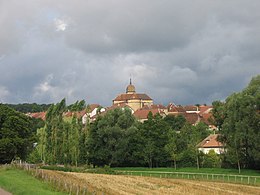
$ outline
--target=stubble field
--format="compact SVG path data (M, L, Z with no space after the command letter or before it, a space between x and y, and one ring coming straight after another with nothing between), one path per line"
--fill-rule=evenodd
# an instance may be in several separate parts
M198 194L202 195L215 194L246 194L250 195L255 194L260 194L260 187L243 185L226 183L216 182L212 182L192 180L174 179L142 177L136 176L114 175L95 174L85 173L81 173L63 172L44 170L48 175L52 175L54 177L58 177L62 181L68 183L72 183L83 188L85 188L90 192L94 192L97 194L138 194L142 195L159 194Z

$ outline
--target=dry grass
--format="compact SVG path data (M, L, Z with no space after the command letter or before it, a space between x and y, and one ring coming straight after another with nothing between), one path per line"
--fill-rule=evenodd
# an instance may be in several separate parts
M246 194L250 195L255 194L260 194L260 187L226 183L201 181L189 180L173 179L157 178L141 177L137 176L113 175L94 174L86 173L73 173L63 172L44 170L48 175L52 175L53 177L57 177L67 183L72 183L75 185L83 187L87 187L88 191L93 192L95 191L98 194L132 194L148 195L153 194L198 194L202 195L215 194Z

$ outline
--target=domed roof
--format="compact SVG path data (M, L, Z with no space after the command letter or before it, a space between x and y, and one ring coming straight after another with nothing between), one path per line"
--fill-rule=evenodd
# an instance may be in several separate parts
M127 94L131 93L135 93L135 87L136 86L132 85L131 80L130 78L130 84L127 86L126 91Z

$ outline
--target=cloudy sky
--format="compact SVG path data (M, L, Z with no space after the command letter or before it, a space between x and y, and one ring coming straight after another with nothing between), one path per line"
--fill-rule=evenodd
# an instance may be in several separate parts
M105 106L111 105L113 97L124 92L131 76L137 92L146 93L153 98L155 103L167 104L171 102L178 104L210 103L215 100L223 100L232 93L242 90L254 76L260 73L260 0L220 0L216 1L206 0L90 0L25 0L21 1L13 0L0 0L0 102L9 103L56 103L65 97L68 103L84 99L88 103L99 103Z

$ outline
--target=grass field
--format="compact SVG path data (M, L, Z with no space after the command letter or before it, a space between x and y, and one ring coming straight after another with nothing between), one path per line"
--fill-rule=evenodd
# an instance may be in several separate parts
M34 194L41 195L62 195L66 193L59 192L55 192L53 188L48 184L40 181L35 178L24 171L22 170L11 168L0 168L0 187L10 192L15 195L30 195Z
M165 178L184 179L192 179L199 180L214 181L231 183L235 183L252 185L256 185L260 186L260 175L259 171L253 170L244 170L239 175L237 171L238 170L232 169L210 168L197 169L195 168L185 168L174 170L176 169L170 168L155 168L151 169L147 168L113 168L114 171L116 171L121 174L140 176L153 177Z
M153 168L135 167L121 167L123 168L117 167L119 168L113 168L113 170L124 171L144 171L163 172L181 172L200 173L219 174L242 175L257 176L260 176L260 171L258 170L254 170L242 169L240 174L239 174L237 169L233 169L215 168L199 168L201 169L193 168L179 168L175 170L174 168Z

